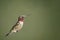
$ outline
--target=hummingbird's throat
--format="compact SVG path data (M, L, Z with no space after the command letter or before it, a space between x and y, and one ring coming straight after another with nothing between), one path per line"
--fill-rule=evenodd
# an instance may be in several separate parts
M23 23L24 19L25 18L19 18L18 21L22 21Z

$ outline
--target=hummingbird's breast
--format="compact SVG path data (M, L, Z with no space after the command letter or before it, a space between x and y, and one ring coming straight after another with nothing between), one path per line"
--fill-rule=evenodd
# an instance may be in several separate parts
M20 26L23 27L23 22L21 21L19 21Z

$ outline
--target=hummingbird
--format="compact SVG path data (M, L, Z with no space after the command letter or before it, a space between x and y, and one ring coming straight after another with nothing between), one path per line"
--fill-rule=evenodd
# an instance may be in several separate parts
M27 16L24 15L22 15L18 17L18 21L16 23L6 35L7 36L13 33L19 32L22 28L24 23L24 18Z

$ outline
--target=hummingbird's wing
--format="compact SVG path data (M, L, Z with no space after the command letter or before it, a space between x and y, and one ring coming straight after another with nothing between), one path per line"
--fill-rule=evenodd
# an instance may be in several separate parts
M20 31L20 27L18 21L11 29L6 35L7 37L10 33L11 34L14 32L18 32L19 29ZM18 30L17 31L17 29L18 29Z
M10 31L17 32L22 28L20 23L18 21L12 28Z
M17 28L19 24L18 22L11 28L10 32L11 31L15 29L17 29Z
M16 25L17 26L18 25L18 21L11 29L10 31L14 29Z

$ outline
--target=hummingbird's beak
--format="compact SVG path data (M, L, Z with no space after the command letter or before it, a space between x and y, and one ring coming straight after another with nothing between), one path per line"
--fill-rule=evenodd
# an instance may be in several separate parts
M24 15L20 15L23 17L27 17L31 15L32 14L28 14Z
M25 15L20 15L23 17L28 17Z

